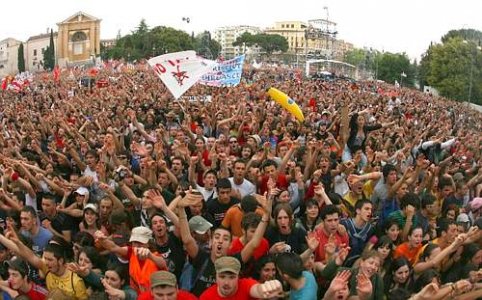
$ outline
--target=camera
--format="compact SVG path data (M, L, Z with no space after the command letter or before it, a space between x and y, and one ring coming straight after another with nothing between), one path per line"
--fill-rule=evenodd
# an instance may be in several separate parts
M114 176L114 179L117 181L123 180L128 174L127 170L125 168L119 167L121 168L116 169Z

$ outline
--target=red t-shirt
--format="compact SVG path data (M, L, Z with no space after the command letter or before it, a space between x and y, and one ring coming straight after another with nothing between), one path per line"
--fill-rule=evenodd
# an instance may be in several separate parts
M201 300L253 300L257 299L250 296L250 291L253 286L258 283L256 280L249 278L243 278L238 280L238 288L235 294L229 297L221 297L218 293L217 288L217 284L213 285L203 292L199 298Z
M285 174L279 174L276 183L276 187L280 189L287 189L289 185ZM268 188L267 185L269 178L269 176L268 175L264 175L262 178L260 188L259 187L261 196L262 195L266 192Z
M29 299L34 300L44 300L46 299L48 294L48 290L41 286L34 283L32 283L32 288L26 293L24 293L18 290L16 291L20 294L18 295L25 295L29 297ZM12 288L10 283L9 282L9 287Z
M177 300L197 300L198 298L190 293L182 290L178 290L177 296ZM137 299L140 300L154 300L154 298L151 292L152 291L147 291L140 294Z
M325 254L325 246L328 242L329 241L329 237L325 232L323 229L317 229L315 232L317 237L319 241L319 245L318 250L315 254L315 261L322 261L322 262L326 259ZM334 237L335 237L335 243L337 247L337 248L343 245L345 246L349 246L349 239L348 234L342 235L341 235L337 232Z
M263 237L260 244L254 251L252 257L256 260L257 260L268 253L269 249L269 242L264 238ZM242 244L239 237L236 237L232 242L231 247L228 251L228 255L233 255L241 252L245 245Z

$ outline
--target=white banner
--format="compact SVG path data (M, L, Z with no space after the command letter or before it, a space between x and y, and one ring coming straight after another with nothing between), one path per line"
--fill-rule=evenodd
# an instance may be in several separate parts
M177 100L182 94L183 94L201 78L201 76L210 71L215 62L198 57L194 51L185 51L181 52L171 53L151 58L148 62L149 64Z
M203 75L199 82L200 84L217 87L228 86L230 87L238 85L240 82L242 74L242 69L245 57L245 55L241 55L232 59L216 63L216 64L211 71Z

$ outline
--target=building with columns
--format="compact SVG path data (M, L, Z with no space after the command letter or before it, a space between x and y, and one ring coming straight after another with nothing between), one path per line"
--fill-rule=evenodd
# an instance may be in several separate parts
M101 20L92 16L82 12L78 12L65 20L57 24L59 28L57 39L57 62L60 67L75 65L79 64L94 63L96 57L100 56L100 24Z

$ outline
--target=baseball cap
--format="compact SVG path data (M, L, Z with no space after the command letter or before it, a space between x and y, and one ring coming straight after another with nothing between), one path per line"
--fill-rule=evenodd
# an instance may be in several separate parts
M199 234L205 234L209 229L213 227L213 225L201 216L193 216L189 221L189 226L190 230L195 232Z
M215 267L216 273L230 272L232 273L239 274L239 273L241 269L241 265L239 261L236 258L228 256L223 256L225 257L218 258L215 262Z
M469 216L466 213L462 213L458 215L456 221L458 223L465 223L470 222Z
M175 275L169 272L165 271L159 271L152 273L152 274L150 278L151 284L151 288L152 288L163 285L175 287L177 286L177 282L176 277Z
M261 137L259 135L255 134L256 135L250 135L249 137L254 139L255 140L257 145L260 145L262 141L261 142Z
M474 198L471 203L471 209L472 211L476 211L482 207L482 197L476 197L478 198Z
M453 177L454 181L460 181L464 179L464 175L460 172L458 172L454 174Z
M92 210L94 213L98 213L97 207L96 205L92 203L88 203L88 205L87 203L83 209L85 212L88 209Z
M83 196L88 195L89 193L88 189L84 187L80 187L74 192L76 193Z
M133 228L131 232L131 236L129 240L129 242L139 242L145 244L147 244L152 237L152 230L146 227L142 226L138 226L138 227Z

